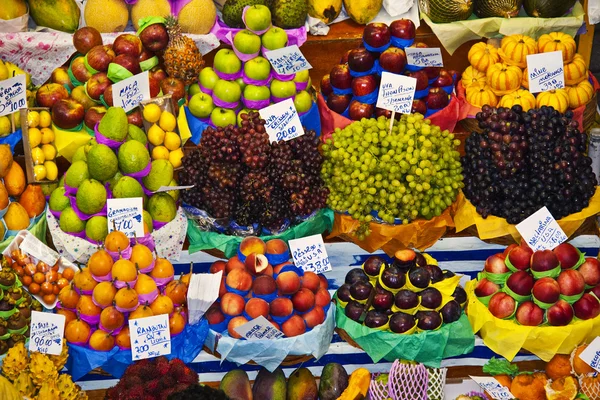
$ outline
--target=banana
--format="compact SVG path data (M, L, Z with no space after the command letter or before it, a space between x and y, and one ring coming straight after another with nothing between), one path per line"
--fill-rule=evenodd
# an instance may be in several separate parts
M341 11L342 5L342 0L308 0L308 14L312 17L317 18L328 24L337 18Z
M12 78L18 75L25 75L26 77L26 83L27 87L31 87L31 78L29 74L16 65L10 62L6 61L5 60L4 64L8 70L8 78Z

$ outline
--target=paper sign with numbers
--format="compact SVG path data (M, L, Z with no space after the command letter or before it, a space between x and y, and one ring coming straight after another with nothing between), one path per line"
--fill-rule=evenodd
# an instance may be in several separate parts
M0 116L7 115L16 112L21 109L27 108L26 85L26 80L25 75L17 75L16 77L0 81Z
M276 339L283 336L283 333L274 327L267 319L262 316L260 316L244 324L233 329L240 335L247 340L262 340L267 339L269 340Z
M579 356L586 363L599 372L600 372L600 337L596 337L583 351Z
M66 319L64 315L47 313L32 311L31 316L29 347L29 351L53 355L60 355L63 347L63 335Z
M408 65L416 66L421 67L443 67L443 60L441 50L440 48L419 48L407 47L404 49L405 51Z
M107 199L107 209L108 231L109 232L116 230L123 232L126 236L131 238L144 236L143 217L143 202L142 198L123 198L119 199Z
M376 107L404 114L408 114L411 113L414 96L417 82L415 78L395 74L387 72L382 72L379 92Z
M266 52L265 56L269 61L276 72L281 75L290 75L305 70L313 68L302 53L297 45L293 45L282 48Z
M130 78L125 79L113 85L113 100L114 106L123 108L127 112L138 106L143 100L147 100L151 98L149 84L149 74L147 70Z
M284 140L285 141L304 135L304 130L296 109L292 99L288 99L259 110L260 115L266 122L265 127L271 142Z
M291 251L295 266L304 270L319 273L333 270L332 269L323 240L322 235L319 234L298 239L294 239L289 241L290 252Z
M562 51L544 53L527 55L527 65L529 85L529 92L536 93L558 89L565 87L564 76L564 65L562 55Z
M132 360L134 361L171 354L171 343L168 314L154 316L129 320L130 338L131 342Z
M545 206L517 225L516 228L523 238L534 251L543 250L551 250L567 240L568 238L557 222Z
M492 377L482 377L470 376L481 388L482 390L486 392L494 399L513 399L514 397L508 389L500 384L497 380Z

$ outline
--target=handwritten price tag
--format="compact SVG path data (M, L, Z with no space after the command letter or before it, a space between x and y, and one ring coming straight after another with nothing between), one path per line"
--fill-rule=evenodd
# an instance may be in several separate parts
M20 75L0 82L0 116L2 116L10 114L27 107L26 88L26 80L25 75Z
M47 313L32 311L31 316L29 350L32 352L39 352L44 354L57 355L61 354L63 346L63 340L62 342L66 319L64 315Z
M127 112L138 106L143 100L151 99L149 84L149 74L147 70L130 78L118 82L113 85L113 100L114 106L123 108Z
M382 71L380 88L376 105L377 107L404 114L408 114L411 113L416 86L416 79L414 78Z
M235 328L234 329L237 333L248 340L262 340L266 339L271 340L276 339L283 336L283 333L274 327L267 319L262 316L258 317L246 323Z
M116 230L123 232L128 237L144 237L143 216L143 202L142 198L123 198L119 199L107 199L107 209L108 231L109 232Z
M265 127L271 141L285 141L304 135L304 130L292 99L288 99L259 110L259 115L267 122Z
M129 325L131 341L132 359L134 361L171 354L171 342L168 315L164 314L155 316L129 320Z
M266 52L265 56L269 61L276 72L281 75L290 75L305 70L313 68L302 53L297 45L293 45L279 49Z
M482 377L470 376L481 388L482 390L486 392L494 399L500 399L498 400L507 399L513 399L514 397L508 389L500 384L497 380L492 377Z
M529 84L529 89L531 93L536 93L558 89L565 87L564 74L564 67L561 51L527 55L527 65Z
M406 47L404 50L406 54L407 60L407 64L409 65L421 67L443 67L443 60L441 50L440 48L418 48Z
M298 239L289 240L289 244L295 266L304 270L319 273L333 270L332 268L326 251L322 236L319 234Z
M596 337L583 351L579 356L581 359L593 368L600 372L600 337Z
M560 244L568 239L566 235L562 230L547 208L545 206L523 221L515 227L528 244L534 251L543 250L552 250Z

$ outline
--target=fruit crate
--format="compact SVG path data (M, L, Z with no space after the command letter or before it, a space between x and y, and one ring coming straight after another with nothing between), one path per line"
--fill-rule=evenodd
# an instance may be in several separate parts
M23 149L25 160L25 166L28 183L50 183L58 181L58 167L55 172L56 172L54 179L46 179L48 178L40 179L36 178L34 158L32 146L30 139L30 128L28 122L28 116L31 111L39 112L43 111L50 112L50 108L40 107L34 107L20 110L21 127L22 131L23 145ZM57 153L54 141L54 139L46 143L54 147L54 157L51 161L56 168L56 164ZM50 129L54 138L54 132L52 129L52 122L50 125L41 129ZM38 143L34 147L42 152L42 143ZM45 167L46 174L47 176L47 168Z

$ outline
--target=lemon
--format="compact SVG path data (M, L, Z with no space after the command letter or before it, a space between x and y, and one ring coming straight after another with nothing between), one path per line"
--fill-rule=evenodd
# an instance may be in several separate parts
M55 136L54 131L50 128L45 127L41 129L42 136L41 141L42 144L48 144L54 141Z
M181 148L178 149L170 152L169 155L169 160L173 166L173 168L177 168L181 166L182 164L182 159L184 156L184 154Z
M144 107L143 114L143 118L147 121L151 123L155 123L159 121L162 112L160 108L157 104L151 103Z
M29 111L27 116L28 126L30 128L36 128L40 123L40 114L36 111Z
M45 156L43 150L39 147L37 147L32 149L31 154L32 160L35 166L36 165L40 165L44 163L45 161Z
M46 160L54 160L56 157L56 150L53 144L45 144L43 145L42 146L42 150Z
M4 136L9 134L11 131L11 123L8 117L7 116L3 116L1 117L0 118L0 136Z
M34 177L36 181L40 181L45 179L47 175L46 167L43 165L35 165L34 168Z
M14 114L13 112L14 117L14 121L15 129L17 129L21 128L21 120L19 112L15 112Z
M51 121L51 116L49 112L45 110L44 110L39 113L39 115L40 119L39 124L40 127L45 128L50 127L52 120Z
M42 134L40 130L36 128L29 128L28 132L30 145L31 148L34 148L40 145L42 138Z
M159 121L159 125L163 130L168 131L174 131L176 126L176 120L175 116L171 113L167 111L164 111L161 115Z
M166 132L164 140L164 144L166 148L172 151L173 151L181 147L181 141L180 137L177 133L173 132Z
M152 151L152 159L154 160L161 159L165 159L165 160L169 159L169 150L164 146L156 146Z
M46 178L49 180L56 180L58 175L58 171L57 166L54 161L47 161L44 163ZM34 170L35 172L35 167Z
M153 124L148 131L148 141L155 146L158 146L163 144L165 136L165 131L158 126L159 125Z

